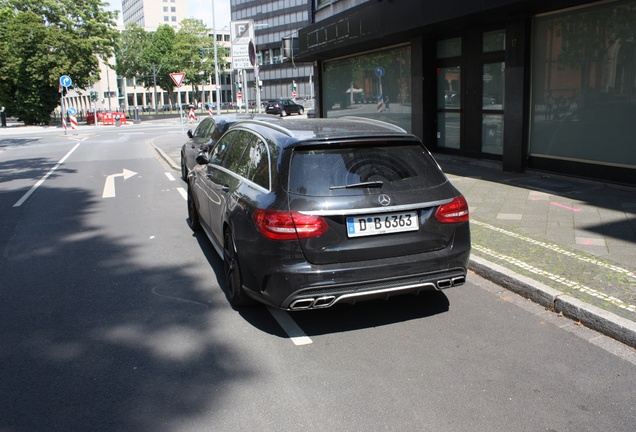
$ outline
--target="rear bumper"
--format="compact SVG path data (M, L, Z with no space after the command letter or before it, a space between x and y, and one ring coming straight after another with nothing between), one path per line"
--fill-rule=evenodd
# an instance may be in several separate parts
M377 298L387 298L395 295L445 289L465 283L470 251L469 247L463 250L453 248L402 257L329 265L312 265L305 262L295 263L265 260L259 268L265 271L253 279L249 278L244 279L247 291L266 303L285 310L303 310L329 307L339 303L350 303ZM250 285L261 280L258 291Z
M339 285L316 289L305 289L294 293L281 304L281 308L289 310L302 310L324 308L332 306L338 303L350 303L379 298L387 298L391 296L410 293L417 294L423 291L440 290L464 284L466 280L466 272L462 269L454 269L446 272L418 275L405 278L396 278L362 282L357 284Z

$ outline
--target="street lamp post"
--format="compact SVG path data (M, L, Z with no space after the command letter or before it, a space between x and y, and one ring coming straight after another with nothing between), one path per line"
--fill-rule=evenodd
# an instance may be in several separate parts
M215 74L216 96L217 102L216 100L217 115L221 115L221 111L220 104L221 106L220 93L220 88L218 64L217 41L215 19L214 4L214 0L211 1L212 9L212 21L214 45L214 54Z

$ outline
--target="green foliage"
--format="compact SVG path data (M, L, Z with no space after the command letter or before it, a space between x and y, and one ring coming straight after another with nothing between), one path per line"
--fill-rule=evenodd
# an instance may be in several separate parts
M193 91L196 91L196 87L207 82L208 77L214 74L213 39L208 36L209 30L197 19L185 19L180 24L180 28L177 33L170 25L162 25L154 32L147 32L143 29L135 25L129 25L121 35L115 52L116 56L116 70L118 75L130 78L135 77L137 83L149 88L154 86L155 74L157 86L166 91L173 100L174 83L169 74L177 72L185 72L184 85L191 85ZM224 58L227 54L223 47L217 46L218 58ZM201 56L201 49L204 49L205 56Z
M0 100L0 105L5 106L8 116L14 116L28 124L49 124L50 114L59 102L58 84L59 76L71 75L74 87L82 89L88 87L99 79L99 63L96 56L106 59L112 55L118 33L114 26L117 13L103 10L104 3L98 0L4 0L0 6Z

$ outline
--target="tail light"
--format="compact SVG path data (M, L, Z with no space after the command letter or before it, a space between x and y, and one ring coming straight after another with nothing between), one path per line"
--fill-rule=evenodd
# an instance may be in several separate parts
M327 231L328 227L326 220L319 216L305 215L297 212L277 211L259 209L254 214L254 221L259 232L266 237L273 240L292 240L317 237L323 234Z
M467 222L469 219L469 210L467 202L461 194L448 204L441 205L437 210L435 214L435 219L441 223L454 223Z

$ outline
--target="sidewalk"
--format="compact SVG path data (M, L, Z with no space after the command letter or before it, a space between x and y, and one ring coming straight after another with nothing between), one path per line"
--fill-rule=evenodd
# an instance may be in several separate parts
M467 199L471 213L472 254L470 267L472 271L553 310L636 348L636 188L529 171L521 174L503 172L500 163L436 154L436 158L448 177Z

